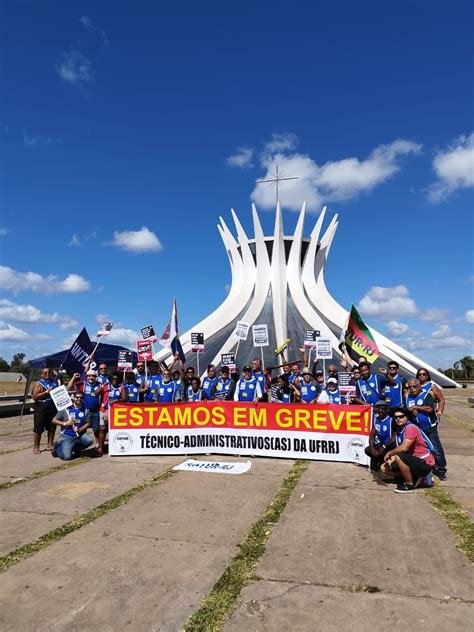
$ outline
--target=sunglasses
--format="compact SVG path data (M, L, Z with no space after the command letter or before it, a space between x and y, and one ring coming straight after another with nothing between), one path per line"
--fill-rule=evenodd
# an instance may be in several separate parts
M402 419L406 417L405 415L394 415L393 419L395 420Z
M424 372L421 372L416 375L418 376L427 376L428 374Z

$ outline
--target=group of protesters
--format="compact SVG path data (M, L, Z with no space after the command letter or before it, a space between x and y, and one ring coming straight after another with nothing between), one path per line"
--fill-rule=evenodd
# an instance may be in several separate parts
M154 361L137 363L134 370L108 372L107 364L99 363L96 371L90 356L83 375L74 374L66 387L72 394L72 407L57 413L49 392L58 385L57 377L51 369L42 369L40 380L34 385L32 394L35 404L33 453L39 454L41 435L46 429L48 438L48 448L54 456L67 460L75 458L94 444L94 440L87 430L92 428L97 457L105 453L109 408L113 402L156 402L164 404L218 400L288 404L359 404L373 406L373 422L366 453L370 458L370 468L397 483L396 492L408 493L421 485L430 485L432 472L442 480L446 480L446 460L438 432L438 424L446 403L441 389L432 381L428 370L420 367L415 378L407 380L400 375L398 362L390 361L376 373L364 357L357 362L342 360L349 372L351 389L340 388L338 367L330 363L326 371L301 365L301 361L283 362L276 377L270 370L263 370L261 359L255 358L239 372L222 365L219 371L210 363L202 379L175 354L173 363L169 368ZM53 442L57 425L60 429L60 442Z

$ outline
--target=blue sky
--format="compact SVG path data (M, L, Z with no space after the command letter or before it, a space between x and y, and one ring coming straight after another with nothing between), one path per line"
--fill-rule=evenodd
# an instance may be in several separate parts
M169 317L173 295L177 298L183 332L223 302L230 279L230 268L215 225L220 214L231 224L230 207L235 208L245 227L251 229L251 201L256 201L266 232L273 226L274 189L254 182L274 173L277 162L284 174L300 178L281 187L286 233L293 231L298 209L306 198L311 213L306 226L307 235L323 204L341 216L326 273L327 288L342 305L358 304L367 322L435 365L445 367L472 350L473 297L472 218L474 176L472 10L467 2L187 3L11 3L3 6L3 94L0 118L2 167L0 206L0 345L3 358L22 350L31 358L66 346L84 324L92 335L102 314L119 323L109 341L133 344L136 330L152 322L160 332Z

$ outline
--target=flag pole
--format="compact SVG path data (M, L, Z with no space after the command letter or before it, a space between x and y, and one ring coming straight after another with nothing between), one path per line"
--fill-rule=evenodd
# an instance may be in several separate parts
M197 358L197 375L200 376L200 358L199 360L200 353L199 348L196 352Z

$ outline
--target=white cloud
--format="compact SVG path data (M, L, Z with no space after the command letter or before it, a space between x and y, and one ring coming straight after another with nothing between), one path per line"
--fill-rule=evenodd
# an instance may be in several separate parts
M73 234L69 242L68 241L68 246L73 247L81 247L85 244L82 242L87 242L97 237L97 232L93 230L93 232L81 235Z
M26 331L22 330L0 320L0 340L13 342L18 341L29 340L30 336Z
M465 312L465 320L470 324L474 324L474 309L472 309Z
M98 26L93 24L90 19L87 15L83 15L80 19L80 24L88 31L94 33L99 33L104 47L109 46L109 42L108 37L104 29Z
M428 188L428 196L431 202L436 203L442 202L455 192L461 189L474 187L474 132L467 136L461 136L455 140L453 144L443 151L438 152L433 161L433 168L438 179Z
M78 326L77 322L73 320L68 316L64 316L56 312L50 314L44 313L36 307L30 304L25 305L17 304L7 299L0 299L0 318L11 320L16 322L29 323L59 323L60 329L70 329Z
M409 290L403 285L399 285L394 287L389 287L373 286L360 301L357 307L363 314L369 316L394 319L406 316L413 316L419 312L414 300L409 295Z
M108 244L121 248L126 251L136 254L161 251L163 247L156 234L148 229L147 227L143 226L140 230L134 231L115 231L113 234L113 241Z
M446 318L450 310L449 309L431 308L427 309L420 313L419 318L424 321L429 322L437 322L442 320Z
M9 290L16 294L22 291L30 291L45 294L68 293L75 293L87 291L91 288L90 282L80 275L74 274L68 274L62 281L55 275L41 276L43 275L33 272L20 272L6 266L0 266L0 290Z
M299 143L298 137L292 133L274 133L271 140L265 143L262 155L262 160L265 160L265 157L278 153L295 150Z
M472 341L457 335L454 335L443 338L437 338L422 336L415 336L404 339L404 345L410 350L416 350L439 349L463 348L466 349L466 354L472 346Z
M304 199L310 208L320 206L321 202L348 200L363 192L368 192L395 174L400 169L399 158L408 155L416 155L421 152L422 146L414 142L402 139L398 139L389 144L377 146L365 160L354 157L329 162L319 165L310 157L301 153L285 154L282 149L276 153L265 150L262 156L262 164L266 169L266 174L262 179L270 179L275 177L277 164L282 177L298 177L298 179L280 183L280 198L283 205L293 210L299 210ZM275 194L269 184L257 182L251 196L252 201L262 208L273 208L275 204ZM277 141L266 145L272 149L279 146ZM288 142L286 146L293 147L295 143ZM280 147L286 144L281 140Z
M73 234L69 242L68 241L68 246L78 247L81 246L81 242L79 238L76 234Z
M432 337L437 339L446 338L450 337L452 333L451 327L449 325L445 324L441 324L438 328L432 332Z
M253 166L252 160L254 152L252 148L244 147L239 147L236 152L236 153L226 158L226 164L231 167L246 168Z
M79 50L72 50L62 55L62 60L56 64L55 68L60 78L66 82L79 87L83 86L94 81L94 74L91 63Z
M389 333L394 336L399 336L408 332L409 328L407 324L399 322L395 320L391 320L386 323L386 327Z
M136 342L139 337L136 331L122 327L114 327L110 333L106 338L105 342L115 344L123 344L121 345L136 347Z
M10 229L9 229L2 227L0 229L0 237L5 236L10 232Z

